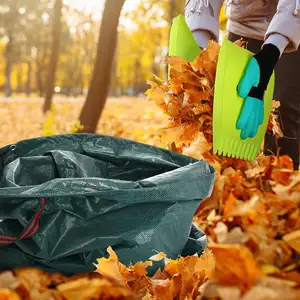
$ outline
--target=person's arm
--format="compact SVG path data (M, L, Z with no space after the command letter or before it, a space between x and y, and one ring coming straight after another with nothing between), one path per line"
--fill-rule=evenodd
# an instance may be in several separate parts
M198 44L200 48L207 48L207 41L213 39L218 41L219 37L219 20L220 10L224 1L225 0L187 0L185 7L185 17L187 24L192 32L195 39Z
M246 68L245 73L238 86L238 93L240 97L244 99L243 107L236 125L237 129L241 130L241 138L245 139L249 137L252 138L257 134L258 128L263 122L264 118L264 94L267 88L270 78L281 55L284 51L289 52L298 50L300 42L300 0L279 0L276 13L272 20L266 33L264 45L262 47L261 51L251 58Z
M281 54L285 51L289 52L296 51L300 43L300 0L279 0L276 13L273 18L266 33L264 45L269 44L273 44L279 49Z

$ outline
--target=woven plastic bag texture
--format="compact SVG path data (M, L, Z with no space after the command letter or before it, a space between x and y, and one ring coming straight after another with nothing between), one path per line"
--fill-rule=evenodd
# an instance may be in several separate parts
M92 271L97 258L105 256L107 247L111 245L118 255L122 263L128 264L146 260L157 251L165 252L168 257L175 258L179 255L190 255L202 251L206 241L205 237L192 223L193 214L202 200L211 194L215 176L214 169L204 161L200 161L166 150L122 139L107 136L88 134L74 134L39 138L23 141L0 149L0 174L1 178L0 199L0 268L5 269L23 266L34 266L50 271L59 271L65 274L71 274Z

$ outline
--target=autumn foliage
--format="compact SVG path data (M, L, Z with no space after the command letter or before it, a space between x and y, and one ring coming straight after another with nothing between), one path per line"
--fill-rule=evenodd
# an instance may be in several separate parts
M172 150L200 159L205 159L217 169L217 176L212 196L202 202L195 216L195 221L208 236L209 247L215 255L216 265L214 291L223 291L213 295L224 299L251 299L243 294L251 295L252 299L295 299L296 295L296 289L291 289L300 283L300 276L298 272L300 253L300 222L299 213L300 191L300 174L293 170L293 162L289 157L276 155L264 156L261 152L256 161L251 162L213 155L212 150L212 120L214 85L218 55L220 46L215 42L210 42L207 50L203 51L194 61L189 63L178 57L171 57L169 61L171 67L170 78L168 82L156 81L150 83L152 88L147 91L148 98L156 103L169 117L169 125L160 131L160 135ZM286 287L285 294L273 286L274 298L263 294L266 289L262 287L268 274L281 279L278 285ZM280 103L273 101L273 108L269 121L268 130L278 138L282 136L275 111ZM226 290L227 296L224 295L224 287L231 287ZM258 297L255 293L260 293L262 298Z
M205 159L216 168L217 175L212 195L201 203L193 220L207 235L208 247L201 256L180 257L175 260L170 260L162 253L157 253L147 261L128 266L122 265L113 249L108 248L109 258L99 258L95 265L95 272L68 278L58 274L49 274L33 269L18 269L0 274L0 299L68 299L135 299L154 300L184 299L263 300L300 299L300 173L294 170L290 157L275 155L265 157L262 153L252 162L212 155L212 119L214 84L219 48L217 43L211 42L208 48L193 62L187 62L177 57L170 57L171 72L169 81L165 82L156 77L147 93L148 99L156 104L169 118L169 124L157 132L162 140L171 150L200 159ZM279 104L274 101L273 112L270 117L268 129L279 138L282 136L275 111ZM148 276L147 269L154 261L163 262L165 267L153 276Z
M203 294L200 287L211 279L214 271L215 260L210 250L206 250L204 254L200 257L195 256L173 260L167 259L163 253L159 253L151 257L149 261L137 263L128 267L119 262L118 258L114 251L109 247L107 250L109 254L109 258L104 258L98 259L97 267L94 273L77 275L69 278L58 274L48 274L40 270L30 268L16 269L12 271L7 271L0 274L0 299L10 300L33 299L75 300L98 299L173 299L173 297L179 297L179 299L195 299ZM152 261L159 261L164 260L166 264L165 270L158 270L153 277L147 277L147 267L152 265Z

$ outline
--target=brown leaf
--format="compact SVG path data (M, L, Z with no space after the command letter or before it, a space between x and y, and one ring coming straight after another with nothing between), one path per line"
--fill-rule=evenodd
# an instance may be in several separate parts
M113 286L110 282L105 279L95 278L96 279L80 278L80 279L61 284L57 287L58 291L62 293L66 300L76 300L80 299L84 300L93 299L123 299L127 297L133 296L133 293L128 289L124 287Z
M251 178L256 177L256 176L261 174L265 171L266 167L264 166L256 166L256 167L246 170L246 174L247 178Z
M164 259L165 257L166 259L166 255L162 252L157 253L159 254L154 255L148 259L155 261L159 261Z
M253 285L255 281L263 276L263 274L257 264L252 254L249 249L243 246L237 245L212 244L208 246L213 253L216 259L216 268L215 277L221 284L240 287L242 291L249 289Z
M237 203L237 199L232 192L231 194L230 192L229 196L225 202L224 209L224 216L225 218L230 216L233 210L233 209Z
M164 101L165 93L156 83L149 81L148 80L148 84L149 84L152 86L150 90L149 88L145 93L147 96L148 100L153 101L158 105L162 105L165 104L165 99Z
M0 299L3 300L21 300L20 296L14 291L13 291L9 289L0 288Z
M120 284L125 286L127 284L126 283L122 274L122 271L126 273L126 267L119 262L116 254L112 249L110 246L107 250L107 251L110 255L111 256L107 259L103 257L97 260L98 264L95 264L96 268L95 272L100 274L104 276L105 277L110 278L114 280ZM99 284L101 283L96 283Z
M189 146L184 148L183 150L183 154L188 156L193 157L200 160L203 159L203 154L206 152L210 151L211 147L211 146L207 141L203 133L198 132L194 140Z
M203 293L206 298L204 299L215 299L217 298L223 300L240 300L241 292L239 288L234 286L230 287L226 286L223 286L215 282L209 282L205 287L204 293Z
M184 133L185 129L184 125L176 127L170 128L166 128L159 130L158 134L161 138L163 142L167 144L172 144L174 141L176 144L181 142L181 138Z
M235 41L234 44L235 44L240 47L243 48L247 48L247 46L248 42L243 40L242 38L240 39Z
M245 234L240 227L235 227L227 234L226 238L223 243L228 244L244 244L246 241L247 243L248 238Z
M244 295L241 299L242 300L283 300L281 299L290 300L296 300L295 296L295 292L292 288L287 288L283 290L276 288L273 287L255 286Z
M1 273L0 274L0 289L13 289L17 288L20 284L19 280L17 279L11 271L6 271Z
M288 234L284 235L282 239L293 249L299 254L300 254L300 230L298 230L293 232L292 232Z

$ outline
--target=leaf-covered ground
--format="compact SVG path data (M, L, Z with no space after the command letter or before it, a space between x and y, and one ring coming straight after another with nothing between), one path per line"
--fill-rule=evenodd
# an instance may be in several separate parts
M300 299L300 172L294 171L291 159L286 156L265 156L260 154L256 161L251 162L212 155L212 118L214 83L219 47L216 43L211 43L209 49L205 51L192 63L188 63L178 58L171 58L171 78L167 83L156 78L147 93L150 102L132 99L112 100L108 103L98 131L159 146L166 145L172 150L201 159L205 159L216 168L217 175L213 192L210 198L203 200L193 219L208 236L209 247L201 257L194 256L170 260L160 253L145 262L140 262L133 266L125 266L121 264L112 248L107 249L111 257L98 259L97 269L94 275L85 275L69 279L48 274L40 274L38 278L44 278L44 282L32 280L35 270L16 270L12 273L0 273L0 286L4 287L0 296L14 292L16 297L3 299L17 299L25 293L29 294L27 299L43 299L40 294L35 298L31 293L49 292L53 299L156 299L168 300L174 299L271 300L293 300ZM2 126L7 126L7 135L2 131L1 142L10 143L21 139L44 134L72 133L81 103L65 103L58 101L54 110L44 122L37 104L5 103L1 111L1 118L8 121ZM147 277L146 268L154 260L164 260L165 269L156 273L154 277ZM278 137L282 136L275 114L271 114L268 129ZM10 135L14 128L16 135ZM274 109L279 105L275 102Z
M0 97L0 147L25 139L46 135L72 133L81 109L83 103L83 99L79 99L56 97L53 111L44 119L42 112L42 99L14 97L8 100ZM109 99L98 127L98 133L120 137L137 141L153 145L162 146L156 131L163 127L167 124L168 119L154 103L149 103L147 100L138 98L121 98L119 99Z

